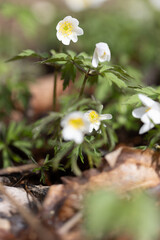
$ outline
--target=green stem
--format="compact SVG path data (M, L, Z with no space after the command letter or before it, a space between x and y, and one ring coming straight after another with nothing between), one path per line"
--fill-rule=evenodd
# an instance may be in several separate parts
M55 69L54 76L54 81L53 94L53 111L57 110L56 109L56 105L57 95L57 72Z
M89 167L92 168L93 168L93 163L92 158L89 154L87 155L88 159Z
M84 79L80 90L79 99L80 99L83 94L84 90L88 77L88 72L87 72L84 77Z

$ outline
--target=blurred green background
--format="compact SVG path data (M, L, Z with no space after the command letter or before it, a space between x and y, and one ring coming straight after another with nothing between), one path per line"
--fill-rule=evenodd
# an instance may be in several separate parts
M96 43L102 41L107 42L110 47L112 55L112 62L118 64L125 66L129 65L143 72L148 79L148 74L151 74L153 69L159 72L160 58L160 8L158 5L158 0L105 0L100 4L101 0L80 0L33 0L35 1L28 0L24 1L16 0L12 1L6 0L0 2L0 19L1 23L0 36L0 53L3 59L6 59L11 56L20 52L21 50L31 48L42 52L60 48L59 47L59 43L56 37L56 30L55 28L59 20L63 19L67 14L77 18L80 22L80 26L84 29L84 34L75 45L73 42L69 47L77 51L85 51L89 54L92 54ZM77 6L77 11L73 11L67 3L71 2L73 9L73 5ZM80 2L85 2L84 9L78 8ZM97 2L97 6L95 7L95 2Z

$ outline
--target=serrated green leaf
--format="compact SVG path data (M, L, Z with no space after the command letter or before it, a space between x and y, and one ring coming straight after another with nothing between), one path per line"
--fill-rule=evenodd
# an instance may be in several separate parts
M64 62L66 62L68 58L68 55L64 53L55 53L52 57L45 60L41 62L42 64L45 63L62 64L64 64Z
M29 57L34 57L45 58L46 56L46 54L39 54L32 50L28 49L21 52L21 53L15 56L8 60L6 61L8 62L18 60Z
M72 80L73 83L76 77L76 68L72 62L67 62L62 68L62 74L61 78L63 81L63 89L64 91L69 84L70 80Z
M74 144L72 141L67 142L63 143L62 142L61 148L57 153L55 157L47 162L50 163L51 161L53 168L53 169L57 169L59 165L59 163L64 156L71 150Z
M67 52L71 57L73 60L75 58L76 54L74 51L68 50L67 51Z
M119 79L123 81L125 81L131 84L131 83L134 79L122 68L119 66L114 66L112 67L107 69L105 72L108 72L113 74Z
M110 81L116 85L120 88L126 88L127 86L125 82L118 78L115 74L111 73L105 73L105 77L108 81L109 78L109 82Z

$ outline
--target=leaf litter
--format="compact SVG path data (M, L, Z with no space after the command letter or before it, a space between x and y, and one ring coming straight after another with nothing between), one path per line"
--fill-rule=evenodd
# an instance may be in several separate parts
M27 240L38 239L65 239L89 239L85 233L83 227L83 211L84 199L87 193L102 189L114 189L114 191L124 194L136 189L143 189L148 190L150 194L159 195L160 184L159 171L160 153L154 151L149 149L145 150L122 146L112 152L107 154L104 158L102 166L96 169L91 169L83 172L81 177L62 177L62 184L54 184L45 188L44 199L45 200L39 199L41 194L38 194L33 197L26 192L23 183L16 187L0 185L1 194L0 209L2 209L4 204L8 203L10 207L7 212L0 212L0 240L12 240L16 239L20 240L29 239ZM7 176L11 173L11 169L7 172L1 173L2 178ZM45 186L40 187L35 185L36 191L40 193ZM20 228L12 219L16 216L21 226ZM31 207L31 203L36 203L34 208ZM41 204L37 209L37 200ZM17 225L17 229L13 228L13 225ZM27 167L21 168L26 171ZM30 183L27 188L31 189ZM29 171L31 166L28 167ZM15 170L13 167L13 173ZM33 196L35 190L33 190Z

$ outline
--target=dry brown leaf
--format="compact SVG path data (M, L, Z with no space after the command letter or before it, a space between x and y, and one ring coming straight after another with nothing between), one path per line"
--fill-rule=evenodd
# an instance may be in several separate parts
M72 217L73 217L75 213L81 210L84 195L89 191L94 190L101 188L113 188L119 191L128 191L139 188L152 188L160 184L160 179L156 170L157 166L156 161L159 161L159 154L151 150L144 151L128 147L122 147L105 156L110 166L110 170L101 172L90 170L83 174L82 178L63 178L64 184L59 187L54 186L50 188L49 193L46 198L45 202L49 202L49 209L55 209L58 205L58 201L62 203L56 213L58 218L60 222L66 221ZM44 205L45 210L46 208L45 203ZM88 173L91 172L91 174Z
M105 158L108 163L112 169L107 172L103 172L95 176L92 176L89 181L89 188L93 189L99 187L111 187L116 188L120 190L126 191L131 190L137 188L147 188L154 187L160 183L160 179L157 172L158 164L160 161L160 153L156 152L152 150L148 149L144 151L142 150L129 147L121 147L106 155Z

